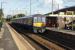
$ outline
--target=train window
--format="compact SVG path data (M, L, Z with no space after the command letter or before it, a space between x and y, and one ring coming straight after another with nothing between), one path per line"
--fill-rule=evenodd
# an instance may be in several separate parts
M45 19L46 21L45 17L42 17L42 22L46 22Z
M26 21L26 25L28 23L27 19L28 21L27 17L25 23Z
M45 22L45 17L34 17L34 22Z
M32 25L32 18L28 18L28 24L31 25Z
M34 17L34 22L37 22L37 17Z
M42 17L38 17L37 21L38 19L38 22L41 22L42 21Z
M26 24L26 19L24 19L24 24Z

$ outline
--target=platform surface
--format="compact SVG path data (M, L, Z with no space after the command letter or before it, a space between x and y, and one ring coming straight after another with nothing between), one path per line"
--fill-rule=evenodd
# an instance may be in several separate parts
M6 25L4 24L0 33L0 50L18 50L18 48L15 43L8 29Z
M61 32L67 34L74 35L75 37L75 31L70 30L66 30L62 29L52 28L46 27L46 29L58 32Z

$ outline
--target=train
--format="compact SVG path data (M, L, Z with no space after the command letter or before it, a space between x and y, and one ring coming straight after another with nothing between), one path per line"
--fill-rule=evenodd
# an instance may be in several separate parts
M31 30L35 33L39 33L37 32L41 33L45 32L46 22L46 15L36 14L34 15L26 16L18 18L16 18L12 20L12 24L19 25L20 25L26 29Z

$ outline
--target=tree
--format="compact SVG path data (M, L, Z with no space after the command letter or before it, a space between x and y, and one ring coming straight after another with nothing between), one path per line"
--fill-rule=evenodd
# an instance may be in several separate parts
M14 15L13 18L16 18L16 15Z
M0 8L0 21L2 17L3 18L2 16L4 15L3 12L2 8L1 10Z
M24 17L26 15L24 14L17 14L12 17L15 18Z
M17 14L17 17L24 17L26 15L24 14Z
M3 20L3 15L4 17L3 10L4 9L0 9L0 31L2 26Z

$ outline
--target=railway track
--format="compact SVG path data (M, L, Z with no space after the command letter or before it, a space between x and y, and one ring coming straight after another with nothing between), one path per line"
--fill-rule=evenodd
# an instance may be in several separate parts
M51 30L52 31L48 30L47 31L45 34L38 35L48 40L49 41L50 41L57 44L58 45L66 49L67 50L75 50L75 38L74 40L75 36L68 34L64 33L64 34L61 32L55 32Z
M48 34L47 34L47 31L46 34L42 34L38 36L40 36L46 39L47 40L57 44L58 45L64 48L64 49L66 49L66 50L75 50L75 41L74 38L72 36L69 37L69 35L66 36L65 34L63 35L59 33L56 33L54 34L54 33L49 33L50 32L53 32L49 30ZM69 39L69 38L73 38L73 39ZM54 31L53 31L54 32ZM59 34L60 34L60 35ZM49 35L50 35L50 36ZM67 36L68 36L68 37Z
M28 31L23 30L23 28L17 29L17 27L10 24L9 25L12 26L17 31L22 34L21 35L25 38L27 37L27 39L30 43L32 43L33 46L36 47L36 50L40 49L39 50L52 50L45 47L42 45L38 43L34 40L32 38L28 36L28 33L32 33L30 31L29 32ZM24 33L26 33L25 35ZM33 43L35 43L35 45ZM20 29L22 29L20 30ZM32 42L34 42L32 43ZM22 30L22 31L21 31ZM28 39L29 39L29 40ZM38 46L39 46L39 47Z
M73 36L66 34L61 33L63 32L58 32L48 30L44 33L42 34L35 34L51 42L55 43L60 46L67 50L74 50L75 48L75 42L74 44L75 40L75 38L74 40L75 36ZM24 32L28 33L27 32L30 33L28 32L32 33L29 31L26 32L21 26L21 28L19 28L23 31L20 33ZM31 36L29 34L25 34L27 36ZM45 48L45 50L47 50L47 48L46 48L43 46L41 46ZM40 43L39 45L41 45ZM15 29L16 29L16 28L15 27ZM20 30L19 30L19 31L20 31Z

